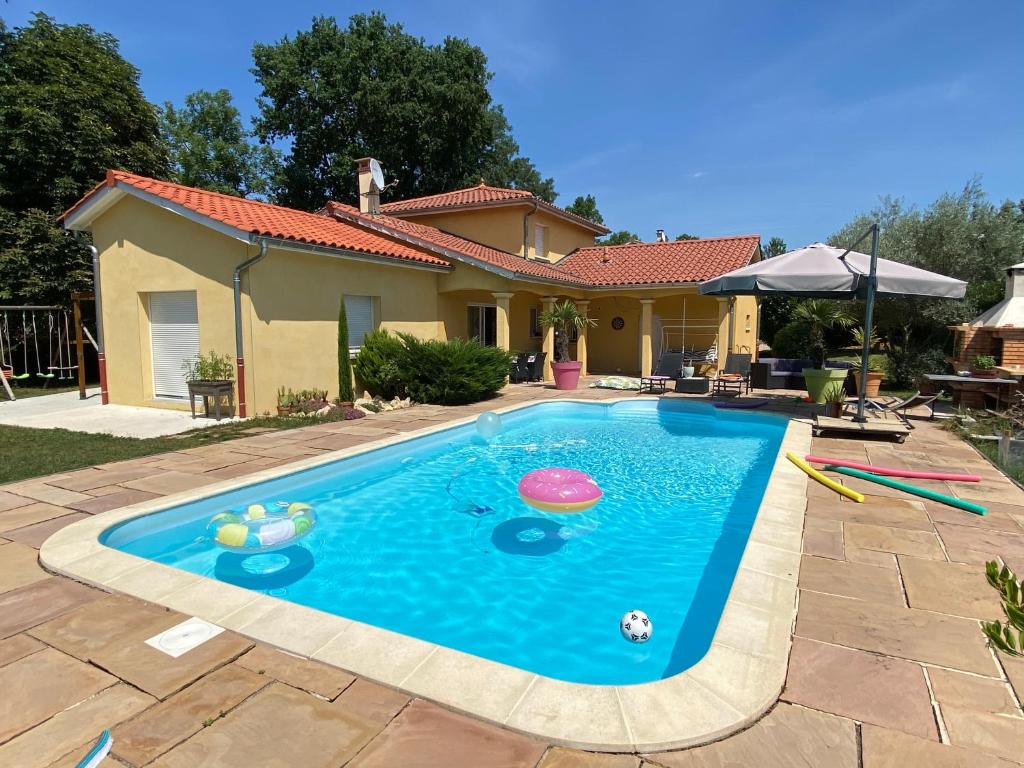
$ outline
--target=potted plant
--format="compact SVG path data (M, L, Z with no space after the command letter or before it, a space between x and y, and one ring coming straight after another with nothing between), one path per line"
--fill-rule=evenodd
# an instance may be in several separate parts
M883 374L881 370L871 365L871 358L869 354L869 361L867 375L863 393L866 397L871 398L878 396ZM863 350L864 338L863 327L853 329L853 335L855 342L861 350ZM853 373L858 393L861 394L861 365L862 357ZM869 350L879 344L879 339L872 328L869 344Z
M211 350L207 355L199 355L194 359L183 363L183 368L192 406L192 415L195 419L195 397L202 397L205 415L210 417L208 398L213 398L216 419L220 420L220 402L222 397L227 397L230 401L233 396L233 387L234 367L231 357L226 354L222 356Z
M996 370L996 358L990 355L978 355L972 360L971 372L972 376L979 378L996 378L997 374Z
M825 415L832 418L841 418L846 401L846 391L843 382L839 381L829 381L824 388L823 392L823 396L825 407Z
M286 390L283 386L278 389L278 399L277 410L278 416L285 416L289 415L293 412L295 405L295 398L294 394L290 388Z
M555 328L555 346L556 360L551 363L556 389L565 390L577 389L582 364L577 361L571 361L569 353L569 337L572 329L582 329L586 327L596 325L595 321L580 313L575 304L569 300L556 302L551 309L540 314L538 321L544 327Z
M830 381L842 382L848 374L848 369L826 369L826 360L825 331L834 328L848 328L853 324L854 318L834 301L823 299L810 299L798 304L793 313L793 318L807 327L809 340L809 355L814 367L802 369L807 392L814 403L824 403L824 389Z

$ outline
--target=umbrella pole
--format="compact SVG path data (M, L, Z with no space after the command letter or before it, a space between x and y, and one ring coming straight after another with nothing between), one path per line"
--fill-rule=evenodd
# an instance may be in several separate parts
M871 225L871 256L865 301L865 313L863 327L863 342L857 410L854 421L861 422L866 421L865 413L867 373L869 366L869 359L874 305L877 283L877 258L879 231L879 226L877 222Z

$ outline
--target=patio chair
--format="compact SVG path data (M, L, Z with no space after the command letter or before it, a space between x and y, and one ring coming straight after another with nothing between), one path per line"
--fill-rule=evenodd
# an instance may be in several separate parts
M738 394L750 393L750 376L752 355L748 353L728 353L726 359L725 366L721 369L713 380L713 393L734 391Z
M933 421L935 413L934 402L939 398L940 393L924 395L917 391L912 395L905 399L892 398L885 402L872 399L866 399L866 407L870 408L872 413L881 417L891 413L899 419L910 429L915 429L909 421L906 413L908 409L918 407L927 407L929 411L928 419ZM856 404L856 398L847 401L847 405Z
M679 377L683 362L684 352L664 352L660 357L657 365L649 376L641 376L640 383L640 392L648 391L653 393L656 386L662 394L666 389L668 382L673 382Z
M541 351L532 355L528 363L529 373L529 381L541 381L543 377L544 364L547 352Z
M530 376L530 372L529 353L518 353L515 360L513 362L510 374L510 381L514 383L520 383L528 381Z

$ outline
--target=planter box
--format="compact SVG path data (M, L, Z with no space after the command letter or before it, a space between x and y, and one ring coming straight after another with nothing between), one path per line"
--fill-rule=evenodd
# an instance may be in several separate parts
M205 381L191 381L187 383L189 391L192 417L196 418L196 397L201 397L203 405L203 416L211 417L209 399L212 398L213 402L214 418L218 420L222 419L221 412L221 399L226 397L230 417L234 417L235 413L234 398L234 382L230 380L209 380Z

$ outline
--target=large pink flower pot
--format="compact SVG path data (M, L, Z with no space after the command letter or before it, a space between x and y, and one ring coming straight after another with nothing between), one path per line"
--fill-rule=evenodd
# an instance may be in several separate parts
M563 390L575 390L578 385L582 364L576 361L570 362L555 362L551 363L556 389Z

